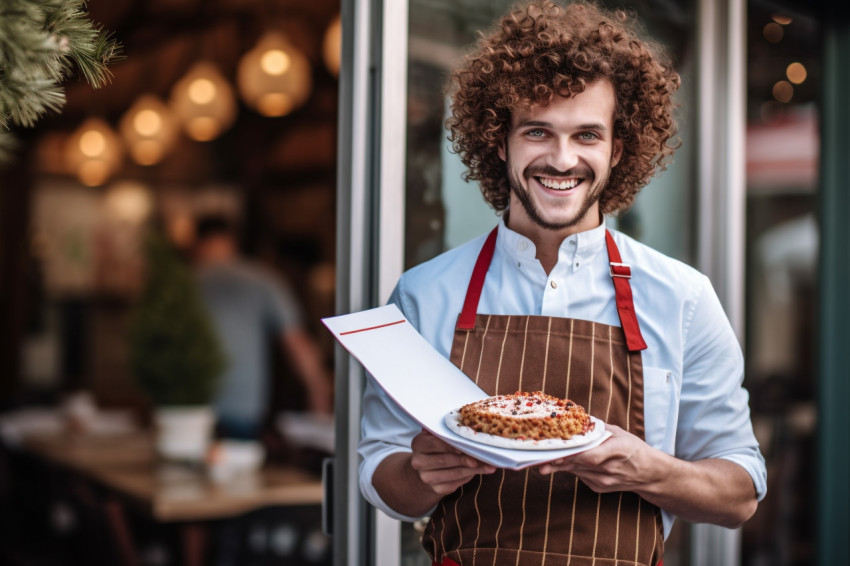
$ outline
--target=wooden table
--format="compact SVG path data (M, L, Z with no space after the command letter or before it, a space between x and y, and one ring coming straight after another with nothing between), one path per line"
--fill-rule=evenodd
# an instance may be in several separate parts
M207 521L235 517L250 511L266 507L320 504L323 498L322 482L312 475L296 468L268 465L256 472L225 482L213 482L203 469L177 464L166 464L159 461L154 451L152 435L146 432L114 435L78 435L70 434L29 436L21 448L51 465L63 468L92 485L101 494L100 501L107 516L124 563L130 566L138 564L132 533L128 526L126 512L128 507L140 509L156 521L180 523L186 564L203 564Z

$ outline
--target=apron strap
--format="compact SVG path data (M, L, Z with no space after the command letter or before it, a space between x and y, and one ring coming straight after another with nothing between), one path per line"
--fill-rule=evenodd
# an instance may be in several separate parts
M477 309L484 283L485 277L494 253L498 230L496 226L488 236L480 252L475 264L466 295L462 311L458 319L457 328L464 330L474 330Z
M642 336L634 308L633 298L630 284L631 270L629 265L622 263L619 251L610 232L606 228L606 245L608 252L610 274L614 283L617 309L626 340L628 350L633 352L646 349L647 346Z
M631 274L630 266L622 262L618 249L610 233L606 228L606 245L609 261L609 268L615 289L616 303L619 317L625 334L628 351L638 351L648 348L642 337L633 304L633 298L629 281ZM474 266L465 298L463 308L457 322L457 329L464 330L474 330L477 309L487 272L494 253L498 230L497 226L489 234L481 250Z

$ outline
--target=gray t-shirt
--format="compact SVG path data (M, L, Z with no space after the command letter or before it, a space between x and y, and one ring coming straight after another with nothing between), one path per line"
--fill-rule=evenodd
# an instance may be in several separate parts
M219 418L244 422L261 423L265 416L271 391L269 342L277 340L282 331L301 326L300 312L294 296L286 284L264 269L242 261L233 261L201 267L196 273L202 297L209 311L227 357L228 364L221 381L215 407Z

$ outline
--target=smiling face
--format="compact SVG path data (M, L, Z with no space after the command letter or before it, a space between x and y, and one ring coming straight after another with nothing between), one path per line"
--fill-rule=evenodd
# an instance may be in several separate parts
M613 137L615 98L613 87L608 80L599 80L588 85L584 91L568 98L557 96L547 105L536 105L514 112L505 145L498 153L506 163L511 187L509 223L510 227L534 240L536 233L547 239L554 235L563 237L598 226L600 221L598 199L608 180L611 170L618 162L622 152L622 143Z

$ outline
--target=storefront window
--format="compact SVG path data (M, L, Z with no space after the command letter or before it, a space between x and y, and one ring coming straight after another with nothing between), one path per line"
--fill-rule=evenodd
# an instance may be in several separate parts
M815 428L817 417L816 395L818 222L816 216L818 183L819 143L820 29L818 20L810 14L789 11L769 2L750 2L748 11L747 172L747 261L746 384L750 392L754 425L768 468L768 495L743 531L742 563L746 565L796 566L812 563L816 519Z

